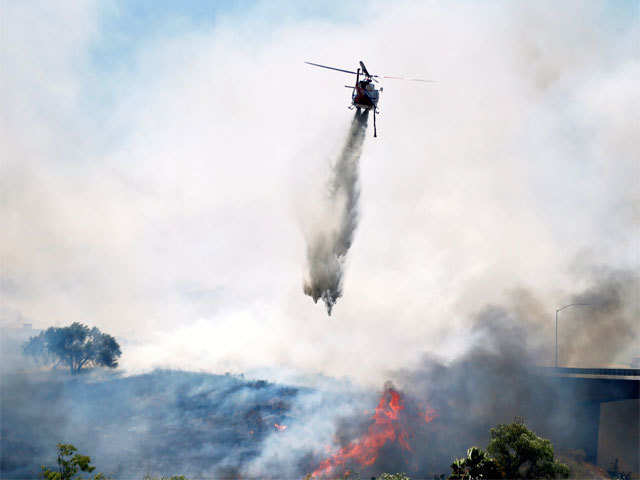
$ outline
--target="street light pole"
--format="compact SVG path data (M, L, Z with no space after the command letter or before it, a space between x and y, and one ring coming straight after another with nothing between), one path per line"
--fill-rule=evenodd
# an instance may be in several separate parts
M592 304L580 303L571 303L573 304L568 304L556 309L555 314L555 367L558 368L558 313L563 310L569 307L576 306L592 306Z

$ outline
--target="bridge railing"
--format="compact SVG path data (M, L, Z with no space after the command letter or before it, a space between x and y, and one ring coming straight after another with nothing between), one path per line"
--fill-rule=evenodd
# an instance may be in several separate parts
M539 373L548 374L575 375L589 375L612 376L635 377L640 377L640 369L632 368L590 368L568 367L545 367L541 366L535 368L541 372Z

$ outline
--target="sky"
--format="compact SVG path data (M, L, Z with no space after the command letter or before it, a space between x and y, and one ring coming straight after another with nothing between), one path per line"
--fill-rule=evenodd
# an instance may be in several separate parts
M1 215L5 226L0 245L3 325L29 321L36 329L82 322L115 335L123 345L122 367L129 373L164 367L219 372L271 368L321 373L370 383L384 380L385 372L417 363L425 353L451 358L466 349L470 318L489 304L515 305L524 291L534 304L539 329L552 335L554 310L591 285L595 274L604 270L638 271L639 255L640 30L638 2L368 2L325 2L309 7L293 2L85 2L2 2L2 18ZM436 83L384 82L376 139L369 130L360 165L360 223L345 265L344 293L331 316L302 293L306 251L305 234L318 217L332 164L349 128L349 75L305 66L305 60L353 70L361 59L373 73L419 75ZM640 354L637 340L616 356L617 364ZM588 320L588 314L565 310L562 321L578 323ZM638 291L634 291L629 309L638 313Z

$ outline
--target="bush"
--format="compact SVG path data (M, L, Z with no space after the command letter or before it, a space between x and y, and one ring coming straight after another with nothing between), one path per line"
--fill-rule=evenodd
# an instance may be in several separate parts
M516 422L509 424L502 424L490 430L490 440L486 452L478 447L471 447L467 452L467 457L455 460L451 465L450 480L468 480L502 478L513 479L527 478L532 479L551 479L559 477L566 479L569 475L569 468L565 465L555 461L553 447L550 441L539 437L522 423Z
M42 474L44 479L49 480L70 480L79 472L85 472L90 473L94 471L95 467L91 465L91 457L77 453L77 448L70 444L57 444L58 453L57 458L57 471L46 467L42 465ZM91 480L105 480L105 476L99 473L89 478Z

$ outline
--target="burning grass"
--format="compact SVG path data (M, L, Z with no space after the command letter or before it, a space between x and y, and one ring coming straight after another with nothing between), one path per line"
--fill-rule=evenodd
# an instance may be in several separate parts
M374 411L368 429L363 435L344 446L327 458L320 462L317 468L311 473L310 478L326 478L341 473L346 474L354 469L370 467L376 463L381 449L388 444L397 444L402 451L409 452L413 451L409 441L412 436L410 425L417 420L405 407L404 399L401 393L388 384L382 394ZM425 423L430 423L437 415L432 408L426 407L425 412L420 415Z

